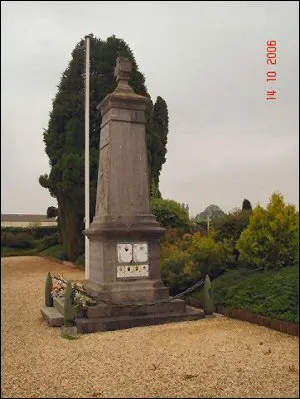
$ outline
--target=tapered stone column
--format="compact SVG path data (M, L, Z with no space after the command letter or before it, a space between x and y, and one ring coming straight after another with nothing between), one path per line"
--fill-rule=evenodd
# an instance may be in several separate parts
M108 95L98 106L102 116L97 194L95 216L88 230L84 232L90 239L90 273L89 278L86 282L86 290L102 299L120 303L149 302L169 296L167 288L163 286L161 280L159 240L164 232L150 211L150 201L145 123L145 111L148 99L135 93L128 83L132 66L128 59L119 57L115 70L115 74L118 85L115 91Z

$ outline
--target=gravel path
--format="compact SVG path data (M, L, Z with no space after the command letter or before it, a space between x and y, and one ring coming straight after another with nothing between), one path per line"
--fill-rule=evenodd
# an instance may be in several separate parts
M2 258L2 397L7 398L33 398L146 397L249 397L299 397L299 338L248 323L229 319L219 315L204 320L85 335L76 340L65 340L60 335L60 328L49 328L41 317L40 308L44 300L44 282L48 271L63 274L66 278L83 279L85 274L71 266L36 257Z

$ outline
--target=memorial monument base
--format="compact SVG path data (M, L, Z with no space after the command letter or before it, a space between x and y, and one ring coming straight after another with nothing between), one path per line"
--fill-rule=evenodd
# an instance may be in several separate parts
M97 305L88 307L83 316L82 312L78 313L75 319L77 333L82 334L131 328L177 322L197 320L205 317L204 311L186 305L185 301L180 299L172 299L171 297L156 303L139 303L124 305L114 305L102 302ZM48 323L49 326L56 327L63 326L64 320L63 316L64 312L64 298L54 298L54 307L49 308L45 307L41 309L41 313Z
M78 333L92 333L102 331L108 331L162 324L174 322L197 320L205 317L204 311L187 306L184 300L172 300L154 304L136 304L133 306L123 306L104 304L93 306L88 308L86 318L78 318L75 320Z

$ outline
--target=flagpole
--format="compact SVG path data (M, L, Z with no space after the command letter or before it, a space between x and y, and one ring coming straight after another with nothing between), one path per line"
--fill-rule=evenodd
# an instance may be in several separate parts
M90 174L89 167L89 127L90 117L89 113L90 87L90 39L94 35L90 34L85 36L85 100L85 230L89 229L90 213L90 192L89 188L90 184L89 178ZM89 239L85 234L85 279L89 278L90 265L89 246Z

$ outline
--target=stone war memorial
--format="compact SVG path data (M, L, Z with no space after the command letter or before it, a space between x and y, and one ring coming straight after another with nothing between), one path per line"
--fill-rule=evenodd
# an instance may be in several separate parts
M156 220L150 209L150 197L145 122L145 111L148 99L135 93L128 83L132 67L131 60L120 56L116 61L115 74L117 85L116 89L104 98L98 107L102 117L99 151L99 167L95 215L89 229L83 231L90 241L90 262L89 277L84 284L86 292L96 299L96 305L88 307L83 317L78 314L75 320L78 333L90 333L100 331L113 330L178 321L195 320L204 317L204 311L187 306L184 300L171 298L161 279L160 260L160 239L165 231ZM62 300L54 299L53 317L60 318L55 312L63 312ZM42 314L49 322L51 318L44 307Z

